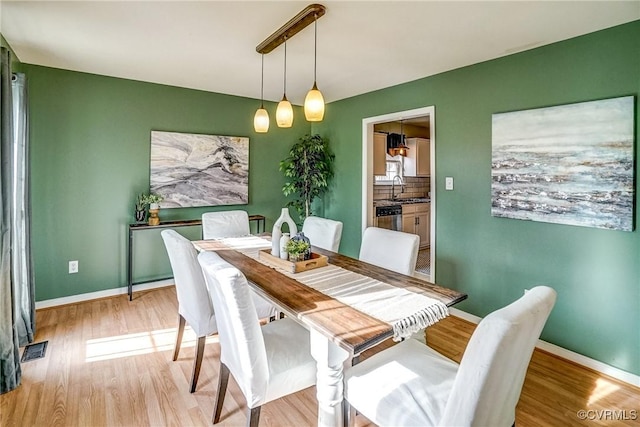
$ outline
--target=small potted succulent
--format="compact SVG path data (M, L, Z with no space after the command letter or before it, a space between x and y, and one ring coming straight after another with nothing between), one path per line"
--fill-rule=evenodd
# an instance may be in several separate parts
M310 249L310 243L302 240L295 240L291 239L286 245L286 249L289 255L289 261L296 262L305 260L305 255Z
M152 193L147 195L143 194L139 195L136 202L136 219L138 219L138 204L142 204L144 206L149 206L149 214L150 214L148 222L149 225L159 225L160 220L158 216L159 204L164 198L162 195Z
M157 209L159 209L159 203L165 198L161 195L153 193L152 193L146 196L145 195L145 200L148 205L150 210Z

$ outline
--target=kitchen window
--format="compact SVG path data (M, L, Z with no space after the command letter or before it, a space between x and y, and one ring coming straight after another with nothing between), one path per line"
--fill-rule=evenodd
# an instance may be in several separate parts
M386 163L386 175L375 176L374 185L392 185L392 181L395 176L398 175L403 178L403 171L402 162L398 160L387 160Z

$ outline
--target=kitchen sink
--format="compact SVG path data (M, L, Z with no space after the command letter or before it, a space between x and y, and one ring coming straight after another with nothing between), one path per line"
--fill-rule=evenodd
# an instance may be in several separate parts
M388 207L391 206L398 206L403 204L426 203L430 202L430 198L399 198L397 199L383 199L374 201L374 206Z
M430 198L399 198L395 199L385 199L376 201L376 203L378 203L383 202L381 203L385 205L398 204L403 204L422 203L426 203L430 202Z
M403 200L404 203L425 203L430 202L430 199L426 198L408 198L410 199L405 199L406 201Z

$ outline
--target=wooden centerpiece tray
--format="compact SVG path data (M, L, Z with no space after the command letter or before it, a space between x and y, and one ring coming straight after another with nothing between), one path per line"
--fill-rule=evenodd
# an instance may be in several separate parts
M258 252L259 259L260 259L272 266L293 273L297 273L329 265L328 264L328 257L317 253L311 253L311 259L294 262L276 257L271 254L271 249L263 249Z

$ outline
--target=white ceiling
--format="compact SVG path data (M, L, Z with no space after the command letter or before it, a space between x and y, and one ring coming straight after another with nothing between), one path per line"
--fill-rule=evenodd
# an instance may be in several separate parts
M260 98L260 55L255 50L255 46L312 2L280 1L2 1L0 5L0 30L22 62L59 68L254 98ZM640 0L629 1L407 1L323 1L328 11L318 21L318 84L327 103L536 47L640 19ZM291 38L287 45L287 96L294 104L301 104L313 81L313 25ZM265 99L279 101L283 92L283 46L265 56Z

